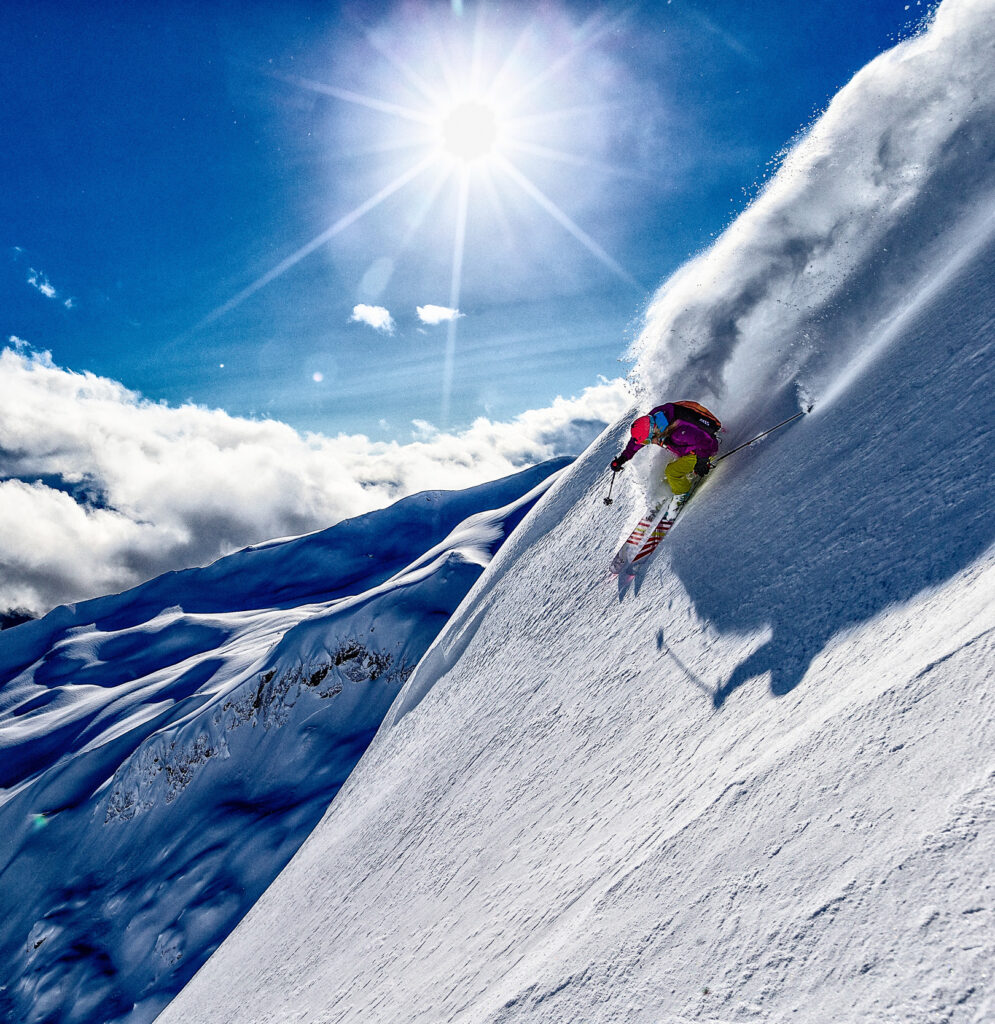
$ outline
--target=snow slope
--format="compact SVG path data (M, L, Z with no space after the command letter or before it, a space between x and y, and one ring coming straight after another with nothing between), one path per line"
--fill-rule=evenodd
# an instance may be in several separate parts
M625 475L619 501L605 509L606 463L625 440L624 422L607 432L553 487L500 552L424 658L322 823L236 930L160 1018L161 1024L404 1022L459 1023L781 1021L981 1024L995 1019L995 719L995 528L990 501L995 469L995 218L993 4L947 1L933 30L875 62L833 103L857 122L836 121L824 153L872 121L908 150L906 162L877 161L883 195L917 155L902 118L910 106L879 101L896 68L915 66L951 103L932 109L944 122L943 145L919 147L921 179L951 187L898 208L887 229L896 256L837 260L836 305L818 288L806 295L803 260L794 286L826 326L797 365L775 344L765 350L747 315L731 314L725 349L686 350L650 311L640 371L647 382L707 380L718 398L735 383L728 447L803 394L817 402L815 413L720 464L640 577L626 587L605 574L613 550L639 512L657 464L644 452ZM811 192L801 187L796 211L774 181L787 206L764 224L771 253L781 254ZM763 252L729 262L729 290L760 294ZM866 209L854 195L854 221L835 222L826 245L850 246ZM853 153L845 150L821 186L845 197ZM976 85L942 92L943 65L953 80Z
M559 460L493 483L459 492L427 492L316 534L251 547L201 569L168 574L121 595L63 607L0 636L0 1019L21 1024L97 1024L150 1021L183 985L292 856L352 769L412 669L502 542L569 460Z

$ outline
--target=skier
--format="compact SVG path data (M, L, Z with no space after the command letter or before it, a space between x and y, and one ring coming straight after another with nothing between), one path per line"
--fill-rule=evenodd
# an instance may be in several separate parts
M626 447L611 463L612 473L618 473L640 448L650 443L666 447L679 457L667 465L664 475L674 495L685 495L690 491L695 480L704 476L710 469L710 457L717 452L719 445L717 434L722 424L709 410L697 403L688 400L656 406L649 413L636 419L630 429L631 437Z

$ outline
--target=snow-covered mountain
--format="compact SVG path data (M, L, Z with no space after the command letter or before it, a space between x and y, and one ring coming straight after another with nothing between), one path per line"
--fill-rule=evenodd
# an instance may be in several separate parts
M932 27L864 68L794 149L762 195L713 247L670 280L654 301L636 350L644 400L705 399L727 421L726 450L811 400L815 412L718 466L653 559L628 584L607 574L607 563L655 487L662 459L643 451L618 481L614 506L603 506L607 463L626 438L619 422L570 468L543 467L472 492L422 495L322 534L275 542L5 631L0 639L0 1018L35 1023L149 1022L247 908L250 912L158 1019L165 1024L314 1021L595 1024L770 1021L981 1024L995 1019L995 523L991 516L995 423L995 2L945 0Z
M253 546L203 568L168 574L123 594L66 607L2 633L0 650L0 1020L25 1024L97 1024L150 1021L208 956L296 851L356 763L412 669L504 540L569 461L557 460L490 484L458 492L426 492L315 534Z
M719 465L635 583L622 586L605 571L614 549L640 513L660 462L643 452L623 477L615 505L603 506L607 463L625 441L625 423L614 426L558 480L497 556L403 687L377 736L308 842L161 1018L162 1024L396 1022L461 1024L781 1021L980 1024L995 1020L995 544L991 502L995 465L995 9L990 0L946 0L929 31L874 61L837 98L744 218L657 297L640 344L640 375L653 399L705 397L728 422L727 449L811 399L815 412ZM667 394L667 381L697 386L696 394Z

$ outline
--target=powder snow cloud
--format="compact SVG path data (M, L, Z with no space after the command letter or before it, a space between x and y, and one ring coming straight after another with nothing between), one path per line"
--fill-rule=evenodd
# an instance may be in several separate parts
M418 439L408 444L373 442L363 435L301 435L287 425L270 420L250 420L194 405L175 407L152 402L114 380L60 368L45 354L26 350L0 350L0 609L24 608L41 613L56 604L121 590L166 570L205 563L247 544L323 528L424 489L463 488L561 454L576 454L632 404L623 381L608 382L501 424L480 418L459 435L415 427Z
M778 396L799 386L816 398L843 374L855 372L858 339L887 334L889 323L949 264L975 243L977 209L995 209L995 77L992 73L995 32L993 0L946 0L924 32L896 46L862 68L794 147L756 200L705 253L679 269L657 292L632 351L640 390L649 395L678 393L716 404L726 421L758 414L756 395Z

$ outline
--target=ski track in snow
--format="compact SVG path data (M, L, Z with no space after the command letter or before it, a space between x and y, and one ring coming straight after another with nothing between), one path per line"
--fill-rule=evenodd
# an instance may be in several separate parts
M265 896L161 1018L162 1024L313 1021L505 1024L857 1021L875 1024L981 1024L995 1019L995 725L991 708L995 637L995 523L990 516L995 463L995 248L990 229L995 177L995 5L981 0L946 0L931 31L874 61L837 98L757 202L711 251L674 276L656 300L640 343L640 378L655 400L710 386L734 443L793 410L797 393L817 400L815 412L720 465L630 587L605 578L608 559L640 513L657 464L645 456L622 476L615 506L602 506L607 463L623 444L627 423L616 424L553 487L496 557L423 659L325 818Z

